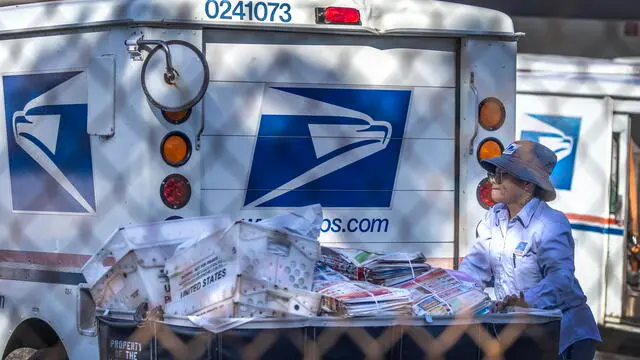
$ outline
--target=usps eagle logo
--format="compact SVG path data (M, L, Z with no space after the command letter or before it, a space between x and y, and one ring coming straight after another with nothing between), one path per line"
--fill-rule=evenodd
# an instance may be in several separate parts
M557 159L557 163L550 178L555 187L562 190L569 190L571 189L580 132L581 118L577 117L533 114L526 114L523 119L521 137L522 140L530 140L540 143L555 152Z
M410 90L391 90L340 88L267 87L264 94L260 124L244 203L245 207L293 207L319 203L326 207L365 208L370 207L390 207L411 95Z
M3 87L11 184L11 198L14 211L54 213L96 213L90 141L87 131L88 98L87 79L85 71L3 76Z
M512 143L508 146L507 146L503 152L503 154L508 155L510 155L514 153L519 147L519 145L515 143Z

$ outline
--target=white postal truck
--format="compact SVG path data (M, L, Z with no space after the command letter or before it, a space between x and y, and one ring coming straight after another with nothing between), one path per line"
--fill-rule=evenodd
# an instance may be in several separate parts
M279 0L275 1L207 0L65 0L56 1L4 1L0 7L0 137L0 303L0 354L4 358L18 348L46 349L59 344L70 359L97 359L99 345L89 296L77 286L85 281L79 270L115 229L125 225L226 213L254 221L303 205L320 203L324 209L322 243L379 250L423 251L434 265L453 267L475 240L475 226L482 217L490 191L478 158L497 154L515 137L516 37L510 17L496 11L438 1Z
M554 150L559 160L551 178L557 190L557 198L549 205L565 213L570 222L575 240L576 273L598 322L602 326L636 332L640 331L640 288L637 283L637 257L629 251L637 242L637 177L637 165L630 157L637 149L631 136L631 121L640 121L640 66L632 62L543 55L519 54L518 58L517 133L519 139L538 141Z

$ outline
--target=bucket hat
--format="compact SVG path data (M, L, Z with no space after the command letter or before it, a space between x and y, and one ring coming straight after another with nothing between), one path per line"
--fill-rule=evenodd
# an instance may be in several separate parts
M542 199L546 201L553 201L556 197L556 192L554 187L550 180L550 176L557 162L557 158L554 152L545 146L536 142L530 141L515 141L505 148L502 155L481 161L481 166L486 170L490 172L495 172L497 166L500 168L519 179L533 183L541 189L542 193Z

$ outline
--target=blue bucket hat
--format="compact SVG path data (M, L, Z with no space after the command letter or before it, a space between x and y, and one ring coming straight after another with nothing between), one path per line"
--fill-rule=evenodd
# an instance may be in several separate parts
M541 144L531 141L516 141L508 146L500 156L486 159L481 162L481 166L486 170L490 172L495 172L496 167L500 168L510 174L519 179L530 182L538 186L542 192L542 199L546 201L553 201L556 197L556 192L553 185L550 180L550 176L557 162L557 157L553 151Z

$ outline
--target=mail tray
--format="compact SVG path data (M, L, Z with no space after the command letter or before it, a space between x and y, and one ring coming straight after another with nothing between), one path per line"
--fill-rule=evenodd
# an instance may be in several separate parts
M228 228L233 222L228 216L213 216L127 226L119 229L110 236L103 246L85 265L82 270L92 296L97 306L111 309L126 310L134 309L143 302L147 302L151 307L162 306L170 301L169 281L164 269L165 263L174 253L177 247L185 241L197 239Z
M240 274L244 277L261 280L274 285L281 289L292 289L311 290L315 265L320 255L320 244L317 240L299 235L285 230L272 228L254 223L238 221L221 235L216 234L202 239L177 251L173 257L167 261L166 268L170 282L172 303L167 304L167 313L174 315L191 315L230 298L236 287L236 279Z

